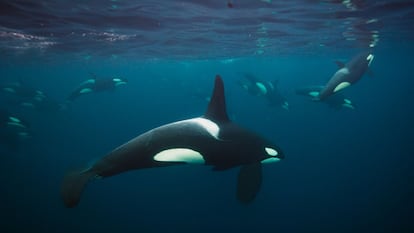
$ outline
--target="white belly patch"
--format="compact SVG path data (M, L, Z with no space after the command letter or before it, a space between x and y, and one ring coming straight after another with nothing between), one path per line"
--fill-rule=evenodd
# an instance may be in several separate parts
M274 157L270 157L261 161L262 164L266 164L271 163L278 162L281 160L278 158Z
M191 164L204 164L205 161L202 155L198 152L194 150L186 148L172 148L174 149L169 149L162 151L158 153L153 157L155 161L166 162L183 162Z
M83 94L92 92L92 89L88 88L85 88L79 91L81 92L79 93Z
M351 85L349 82L343 82L341 83L335 87L335 88L333 92L336 92L341 90Z

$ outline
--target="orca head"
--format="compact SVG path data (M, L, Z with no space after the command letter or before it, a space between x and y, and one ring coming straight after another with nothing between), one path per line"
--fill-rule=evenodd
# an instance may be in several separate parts
M263 164L271 163L280 161L280 160L285 158L283 151L280 148L269 143L264 145L263 150L260 162Z
M366 67L364 68L367 69L371 64L374 58L374 55L370 52L364 52L360 54L360 59L359 57L360 62L360 66Z
M374 58L374 56L370 51L366 51L359 54L351 60L347 66L348 66L351 71L365 71L371 64Z
M246 146L246 148L241 148L242 153L249 157L241 159L246 163L257 162L267 163L276 162L284 158L284 155L280 148L277 147L267 140L254 133L239 127L231 123L226 110L226 107L224 91L224 85L221 78L218 74L215 80L215 84L211 99L206 112L203 117L217 124L219 128L224 125L224 132L219 132L218 138L221 140L239 140L240 145Z

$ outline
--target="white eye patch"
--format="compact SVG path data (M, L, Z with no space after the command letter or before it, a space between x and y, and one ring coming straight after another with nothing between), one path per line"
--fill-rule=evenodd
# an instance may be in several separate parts
M275 149L267 147L265 147L265 150L268 155L273 156L277 156L278 154L278 153Z

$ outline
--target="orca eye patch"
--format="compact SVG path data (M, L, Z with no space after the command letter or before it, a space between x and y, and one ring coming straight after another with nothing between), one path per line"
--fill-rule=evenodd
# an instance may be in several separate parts
M273 156L277 156L278 154L278 153L275 149L267 147L265 147L265 150L268 155Z

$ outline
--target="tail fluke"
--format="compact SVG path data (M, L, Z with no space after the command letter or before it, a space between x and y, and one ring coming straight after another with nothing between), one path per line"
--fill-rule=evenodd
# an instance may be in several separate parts
M87 170L70 172L66 174L63 180L61 188L61 196L64 203L66 207L70 208L74 207L79 203L81 195L86 185L90 180L96 176L95 172L94 172L89 169Z

